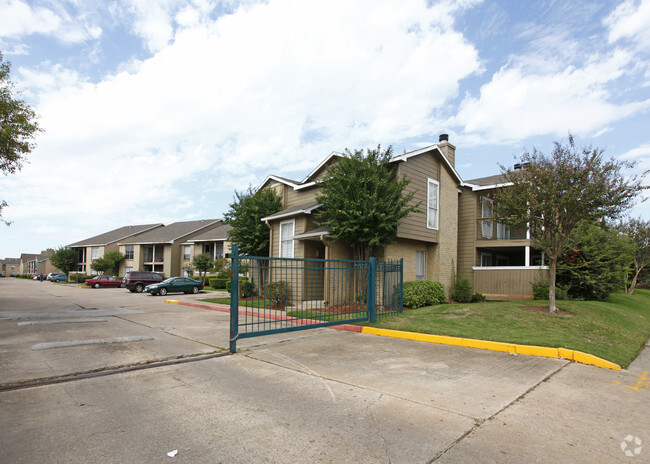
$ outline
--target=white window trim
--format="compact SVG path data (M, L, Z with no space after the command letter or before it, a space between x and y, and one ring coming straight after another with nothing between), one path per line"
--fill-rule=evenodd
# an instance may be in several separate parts
M279 257L294 258L294 242L293 237L295 234L295 219L291 219L293 220L284 221L280 223L279 236ZM284 256L283 251L282 226L286 224L291 224L292 226L291 240L290 251L290 256Z
M439 182L433 179L428 178L427 185L427 229L438 230L439 226L440 208L440 195ZM436 209L435 224L432 226L430 226L430 209L429 202L431 194L431 185L435 183L436 193Z

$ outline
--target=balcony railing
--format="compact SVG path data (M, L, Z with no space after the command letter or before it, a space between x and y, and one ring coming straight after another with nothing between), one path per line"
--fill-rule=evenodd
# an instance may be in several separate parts
M527 238L526 229L525 227L512 228L503 223L499 223L492 219L489 218L477 219L477 240L512 240L525 239Z

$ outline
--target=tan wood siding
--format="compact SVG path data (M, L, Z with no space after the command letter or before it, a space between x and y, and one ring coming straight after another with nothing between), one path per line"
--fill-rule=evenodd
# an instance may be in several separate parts
M316 195L320 192L320 188L315 187L299 190L295 190L292 188L287 188L287 191L285 208L310 203L315 201Z
M494 298L505 297L515 298L520 297L532 297L532 282L539 279L541 277L548 278L548 270L535 268L527 269L523 268L517 269L506 268L502 269L495 267L493 268L487 268L475 269L473 283L474 291L482 293L487 296Z
M461 277L472 279L473 273L472 267L478 265L476 249L476 231L477 223L476 219L478 200L478 195L467 188L463 188L462 192L459 196L459 215L458 232L458 272Z
M405 177L411 181L405 190L409 192L414 191L415 195L411 204L419 204L420 213L412 213L401 221L398 227L397 237L401 238L419 240L433 243L438 241L438 230L427 229L427 200L428 178L439 181L440 164L431 154L427 153L411 158L406 162L400 162L398 166L398 175L400 178ZM445 221L439 204L439 225Z

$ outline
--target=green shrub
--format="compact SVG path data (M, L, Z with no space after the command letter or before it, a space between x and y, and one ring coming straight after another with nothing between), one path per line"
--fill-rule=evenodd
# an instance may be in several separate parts
M289 285L287 281L279 281L275 282L272 282L266 285L265 286L265 295L264 299L269 301L276 305L286 305L289 300Z
M216 277L213 277L209 278L209 283L210 287L217 289L223 289L227 288L228 283L230 279Z
M486 300L485 296L482 294L478 292L477 292L473 294L471 298L471 302L474 303L485 302Z
M452 287L451 300L462 303L468 303L472 301L472 286L469 279L463 278L455 278Z
M403 301L405 306L415 309L420 307L443 303L446 301L445 288L441 282L424 280L420 280L418 281L414 281L404 282L404 299Z
M252 296L256 296L256 291L254 283L248 281L246 277L239 278L240 286L239 298L247 298ZM231 280L226 280L226 290L231 294Z
M532 282L533 294L535 300L549 300L549 283L542 281L536 281ZM565 286L556 286L556 300L569 300L568 290L569 286L567 285Z

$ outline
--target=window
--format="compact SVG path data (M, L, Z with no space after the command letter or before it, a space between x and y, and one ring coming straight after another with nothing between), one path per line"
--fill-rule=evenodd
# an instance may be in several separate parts
M134 246L132 245L127 245L125 248L125 259L128 260L133 260L134 258Z
M99 252L99 247L91 247L91 259L94 260L98 259L100 257Z
M438 229L438 222L439 200L439 183L432 179L428 179L427 212L427 227L431 229Z
M223 242L217 242L215 245L215 252L214 257L217 258L222 258L223 256Z
M190 260L190 247L189 245L185 245L183 249L183 260L188 261Z
M293 240L295 224L294 220L283 222L280 225L280 257L285 258L294 258L294 245Z
M481 203L481 218L492 218L492 200L487 198L482 198ZM493 228L491 220L482 220L482 237L485 238L491 239L493 234Z
M481 267L491 267L492 265L492 255L489 253L481 253Z
M426 251L416 251L416 280L425 280L426 276Z

